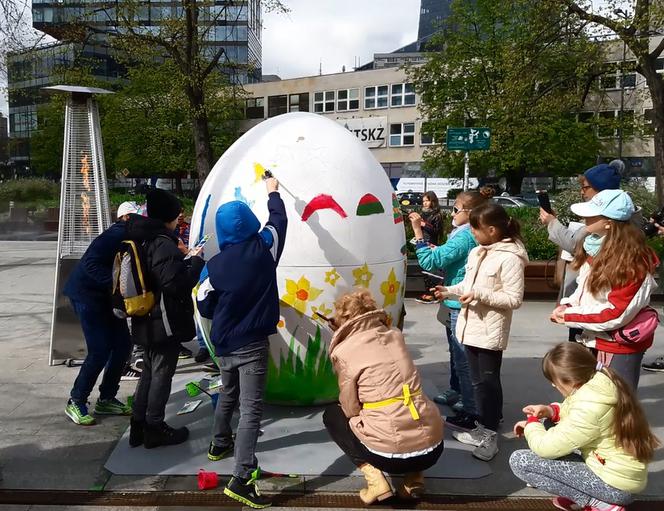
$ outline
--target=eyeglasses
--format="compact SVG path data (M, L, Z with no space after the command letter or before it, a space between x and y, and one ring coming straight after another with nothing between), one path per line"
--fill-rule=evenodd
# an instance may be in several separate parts
M465 208L460 209L455 206L453 206L452 211L455 215L461 212L466 212L470 211L469 209L465 209Z
M588 189L592 189L592 186L590 185L584 185L586 186L581 186L581 190L582 192L586 192Z

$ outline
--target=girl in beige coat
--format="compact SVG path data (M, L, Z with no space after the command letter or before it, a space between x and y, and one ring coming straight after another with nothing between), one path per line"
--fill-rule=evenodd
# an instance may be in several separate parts
M507 346L513 311L521 306L524 292L524 271L528 258L520 236L520 227L517 221L511 218L502 207L492 202L475 208L470 213L471 231L479 245L470 252L464 279L461 283L448 287L438 286L435 293L442 298L452 295L457 295L462 306L456 326L456 335L466 350L476 402L480 419L472 431L454 432L453 436L460 442L476 446L473 456L484 461L491 461L498 451L496 430L502 417L503 399L500 372L503 351Z
M424 481L422 471L434 465L443 452L443 421L437 406L423 394L419 374L406 348L403 335L400 330L388 326L385 311L378 309L376 303L368 290L360 290L343 296L335 303L335 316L330 325L335 331L330 347L330 358L338 377L340 393L339 404L330 405L324 412L323 421L332 438L360 469L367 480L368 488L361 490L360 497L367 504L390 497L392 491L382 472L405 474L404 485L398 492L400 496L414 498L421 494Z

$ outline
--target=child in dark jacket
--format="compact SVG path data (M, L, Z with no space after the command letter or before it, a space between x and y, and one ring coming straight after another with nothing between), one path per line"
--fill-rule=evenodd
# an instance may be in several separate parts
M216 232L220 250L207 264L208 276L201 284L197 297L198 309L202 316L212 319L211 340L219 357L223 387L215 411L214 434L207 457L215 462L234 452L235 464L233 475L223 492L228 496L256 508L270 506L270 500L261 495L255 485L259 473L255 451L263 409L263 396L266 380L269 342L268 336L276 333L276 326L279 320L279 301L276 270L283 249L287 226L287 219L284 204L278 193L278 181L268 177L267 182L269 219L264 229L260 230L260 223L248 206L238 200L221 205L216 214ZM239 401L240 418L234 445L230 422L234 410Z
M129 222L128 231L130 238L141 242L150 289L155 295L155 307L145 316L132 318L132 337L135 344L145 347L144 367L135 393L131 423L129 443L133 448L143 443L146 448L178 444L188 440L188 428L173 429L164 421L166 404L169 399L172 379L175 371L182 342L191 340L195 332L191 296L192 289L198 281L204 262L196 250L188 260L178 247L178 239L174 232L181 206L178 198L164 190L154 189L147 196L147 218L133 214Z

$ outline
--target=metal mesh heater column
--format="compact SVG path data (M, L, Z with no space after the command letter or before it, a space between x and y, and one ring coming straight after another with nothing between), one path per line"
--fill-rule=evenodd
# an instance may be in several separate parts
M98 93L111 93L103 89L71 86L52 86L45 89L70 93L66 104L58 239L49 361L50 365L64 361L79 360L85 358L86 348L79 323L68 299L61 293L70 274L94 238L110 226L111 220L98 109L97 104L92 95Z

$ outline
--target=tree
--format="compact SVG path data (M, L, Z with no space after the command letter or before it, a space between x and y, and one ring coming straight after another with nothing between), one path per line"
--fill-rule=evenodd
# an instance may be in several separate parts
M494 172L506 177L511 193L519 193L525 172L551 171L558 175L576 172L593 164L600 146L592 125L577 122L576 115L591 89L594 77L601 72L601 56L598 47L585 36L583 23L568 21L565 9L552 0L506 0L499 2L484 0L470 2L455 0L446 30L433 38L429 45L437 49L422 67L409 69L421 98L421 110L427 121L425 128L439 140L443 139L448 126L489 126L492 130L492 145L489 151L471 153L473 172ZM457 176L462 169L462 155L447 151L445 146L439 144L425 154L425 169Z
M559 3L567 8L569 13L577 19L589 22L596 27L608 29L617 35L631 52L636 60L636 71L644 77L652 100L653 114L656 187L656 196L660 206L664 201L664 77L657 72L657 61L664 50L664 36L651 48L651 36L664 34L656 30L664 27L664 6L662 0L634 0L630 2L632 15L631 16L620 8L625 2L608 1L602 14L593 12L591 1L559 0Z
M116 3L117 30L110 40L111 44L124 53L133 61L146 62L158 59L172 62L176 86L182 91L188 103L188 114L195 151L195 162L198 175L202 182L210 171L213 159L213 147L210 134L210 106L207 102L210 96L206 91L214 74L233 66L232 62L226 58L223 46L215 47L208 43L218 21L240 16L243 8L248 8L251 2L225 2L221 5L215 5L215 0L181 0L173 3L178 7L170 10L170 16L162 17L158 25L146 31L143 24L145 3L139 0L121 0ZM288 11L280 0L263 0L259 3L269 10ZM238 85L230 83L230 88Z

